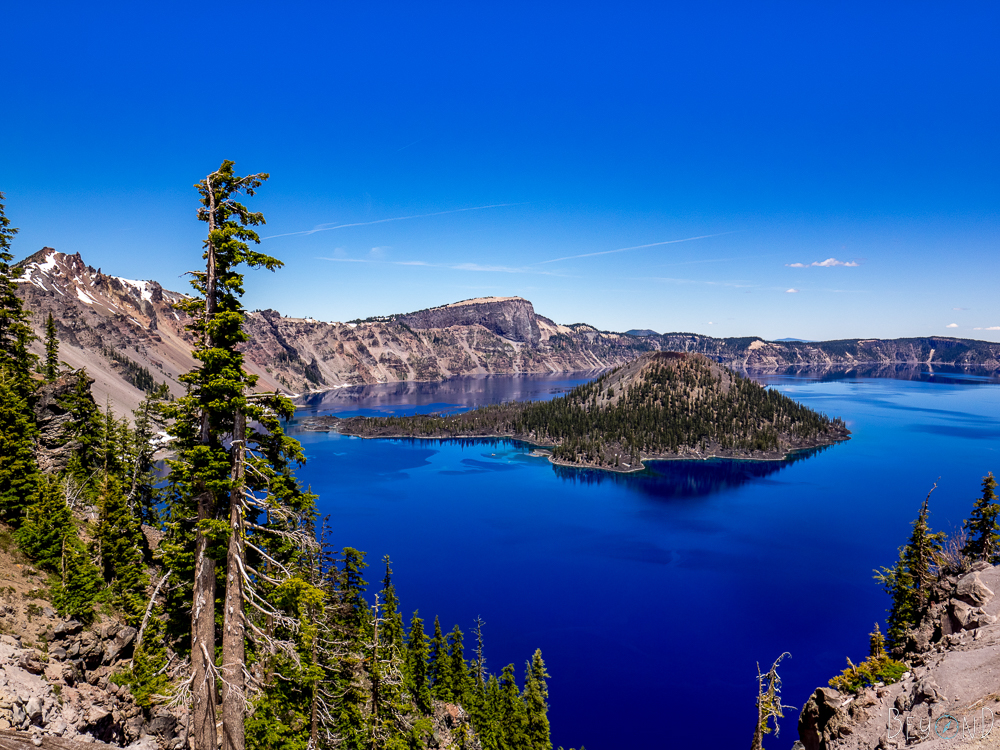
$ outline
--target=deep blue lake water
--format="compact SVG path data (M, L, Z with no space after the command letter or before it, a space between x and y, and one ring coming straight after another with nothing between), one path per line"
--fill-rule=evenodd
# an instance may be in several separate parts
M811 407L846 420L854 436L849 442L785 462L658 462L642 474L628 476L555 467L520 444L371 440L291 430L303 444L310 463L299 474L320 496L320 510L330 514L335 544L367 551L370 583L381 579L381 556L390 554L406 620L415 608L430 624L437 613L446 632L457 622L465 632L467 647L475 617L484 619L487 665L495 673L514 661L519 677L535 648L541 648L548 667L553 746L609 750L641 748L738 747L749 744L755 718L756 662L766 667L784 650L793 656L782 664L783 702L794 705L769 748L789 748L796 738L797 708L851 660L867 656L867 636L889 603L872 578L874 567L892 564L923 499L936 481L930 519L935 530L954 531L968 515L986 471L1000 471L1000 383L991 378L954 374L875 378L852 374L757 378ZM589 377L517 376L344 389L305 402L299 413L377 414L441 411L512 399L551 398Z

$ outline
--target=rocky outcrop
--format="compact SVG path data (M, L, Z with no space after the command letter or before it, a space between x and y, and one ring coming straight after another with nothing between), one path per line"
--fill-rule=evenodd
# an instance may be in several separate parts
M33 408L35 420L38 430L35 448L35 457L40 469L47 474L59 473L66 469L72 452L80 447L73 435L73 418L66 401L80 388L80 380L84 381L82 391L87 399L94 401L89 388L94 380L82 370L76 372L64 374L51 383L42 384L36 392Z
M469 300L398 316L395 320L415 329L443 329L455 326L480 326L502 338L535 346L541 341L541 333L533 306L529 301L519 297L491 297Z
M158 708L147 714L133 702L127 687L115 683L112 678L125 666L123 660L130 657L136 634L135 629L110 621L86 630L78 621L58 621L31 644L9 635L0 636L0 730L14 730L40 738L47 737L91 743L96 740L117 747L184 748L186 737L186 709ZM4 737L0 733L0 748Z
M1000 590L1000 568L980 563L964 575L945 578L936 587L934 600L913 636L914 653L906 657L911 669L898 684L871 687L856 695L845 695L831 688L818 688L804 707L799 720L799 740L804 750L882 750L914 745L931 750L942 748L1000 748L1000 598L993 593Z

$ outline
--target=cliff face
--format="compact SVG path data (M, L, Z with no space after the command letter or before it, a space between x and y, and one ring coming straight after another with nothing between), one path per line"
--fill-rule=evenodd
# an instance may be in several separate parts
M658 334L644 330L629 334L600 331L586 324L560 325L536 313L531 303L519 297L475 299L417 312L349 323L333 323L285 317L272 310L249 313L245 327L250 339L243 347L248 369L259 377L260 389L300 393L350 384L440 380L455 375L585 371L615 367L653 350L699 353L732 368L777 372L795 368L886 368L898 375L901 367L949 365L1000 370L1000 344L938 337L886 341L873 339L820 342L767 342L755 337L721 339L685 333ZM177 378L195 365L187 316L172 305L185 297L152 281L136 281L108 275L86 264L78 255L65 255L47 247L19 264L25 269L20 289L37 335L42 336L47 315L53 313L60 341L60 358L75 369L85 367L95 380L94 393L100 405L108 398L120 413L134 409L143 398L141 370L155 382L166 382L175 396L185 391Z
M858 695L845 695L831 688L818 688L803 709L799 721L800 744L806 750L863 750L897 748L917 744L921 749L955 748L1000 748L1000 595L1000 568L978 562L968 574L941 579L935 590L936 603L929 607L915 634L916 652L905 659L912 668L899 683L862 690Z
M541 334L533 306L529 301L519 297L491 297L470 300L399 316L396 320L415 329L441 329L456 326L480 326L500 337L537 347L541 339Z

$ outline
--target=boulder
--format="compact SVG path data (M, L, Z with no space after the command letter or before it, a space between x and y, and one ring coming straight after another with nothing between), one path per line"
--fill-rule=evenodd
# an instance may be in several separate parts
M105 643L103 659L103 664L109 664L118 659L130 657L132 649L137 633L136 629L130 626L127 626L116 629L113 639Z
M25 713L32 723L36 723L41 719L43 711L43 705L41 700L36 696L32 696L27 702L25 706Z
M994 596L994 592L985 585L980 578L978 571L968 574L959 580L955 590L954 597L974 607L980 607L990 601Z
M835 732L837 727L841 722L838 716L841 711L844 696L837 690L830 688L818 688L813 694L805 705L800 715L798 728L799 738L805 750L821 750L825 745L831 731Z
M58 623L53 631L56 638L59 639L65 638L78 633L83 629L83 625L79 622L75 620L66 620Z
M22 669L32 674L43 674L45 667L42 656L39 652L32 650L21 652L18 662L18 666Z

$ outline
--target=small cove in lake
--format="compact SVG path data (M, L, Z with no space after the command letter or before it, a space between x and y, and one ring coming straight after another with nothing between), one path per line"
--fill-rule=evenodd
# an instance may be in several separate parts
M457 622L469 636L476 615L485 620L487 666L496 673L512 660L519 675L535 647L541 647L549 670L553 746L602 748L736 746L747 744L753 727L756 666L790 650L781 670L785 702L801 708L811 691L867 651L867 635L876 619L883 619L888 600L871 579L873 567L891 564L928 489L939 482L931 503L933 528L952 532L969 513L985 472L999 469L1000 393L995 378L910 371L894 374L913 379L869 378L858 372L767 376L756 378L815 409L847 420L851 441L781 462L709 461L655 462L648 471L632 475L557 467L514 442L368 440L292 430L310 458L298 475L318 493L320 513L330 513L335 544L367 551L371 583L381 579L381 555L390 554L406 620L416 607L429 622L437 613L446 632ZM554 397L591 375L488 377L343 389L305 399L297 416L409 413L468 408L504 400ZM781 737L767 746L789 748L795 737L796 710L785 717Z

